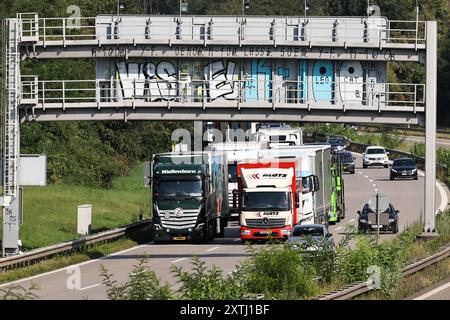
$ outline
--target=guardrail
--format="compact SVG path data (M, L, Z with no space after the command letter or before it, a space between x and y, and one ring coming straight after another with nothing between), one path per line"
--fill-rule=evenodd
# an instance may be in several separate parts
M137 232L150 231L152 225L151 220L145 220L141 222L131 224L121 228L118 228L77 239L46 247L30 251L23 254L0 259L0 271L12 269L21 266L28 266L58 254L84 250L89 246L114 240Z
M346 300L351 299L374 290L374 289L371 285L370 287L366 281L360 281L349 285L338 291L333 291L323 295L315 298L315 300ZM407 276L416 273L449 257L450 257L450 246L439 252L429 256L410 263L402 269L403 276Z

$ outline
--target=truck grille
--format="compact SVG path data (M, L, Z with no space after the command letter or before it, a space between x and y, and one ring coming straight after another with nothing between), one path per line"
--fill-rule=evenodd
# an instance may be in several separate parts
M190 210L182 210L184 211L182 215L178 217L175 214L173 210L165 210L167 211L161 210L159 211L159 215L161 220L162 228L177 229L194 228L197 220L198 214L198 209L192 209Z
M252 228L258 228L262 229L273 228L281 228L285 227L285 222L287 221L283 218L265 218L263 219L246 219L246 223L247 227Z

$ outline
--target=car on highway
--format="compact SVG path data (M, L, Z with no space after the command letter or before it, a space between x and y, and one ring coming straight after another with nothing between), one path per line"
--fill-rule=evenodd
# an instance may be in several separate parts
M386 152L385 148L381 146L368 146L363 154L363 168L366 168L370 166L383 166L386 168L390 167L389 166L389 157L388 159L389 152Z
M289 245L295 250L297 250L306 255L313 254L322 249L331 250L329 251L336 252L333 236L329 231L326 225L318 224L309 224L307 225L298 225L294 226L291 232L290 236L287 241L287 245Z
M397 178L410 178L416 180L418 179L417 168L415 161L413 159L404 157L406 158L398 158L394 160L390 169L390 180L393 180Z
M325 142L325 144L330 145L333 153L336 152L340 151L345 150L345 149L347 145L347 140L343 137L338 137L328 136Z
M355 174L355 159L356 159L350 151L338 151L336 155L338 158L339 162L343 164L343 168L345 172L346 171L352 174Z
M377 227L380 231L387 232L398 233L399 227L399 211L395 209L391 202L388 207L385 211L380 213L377 225L377 219L376 214L370 207L368 203L366 203L361 211L356 211L359 216L358 223L358 231L366 233L372 231L376 231Z

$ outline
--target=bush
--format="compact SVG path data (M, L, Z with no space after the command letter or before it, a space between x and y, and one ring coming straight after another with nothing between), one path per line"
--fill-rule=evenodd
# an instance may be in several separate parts
M223 278L221 269L215 266L208 270L205 265L205 262L200 260L197 256L194 256L191 261L193 268L194 269L190 272L183 271L181 267L173 266L172 265L171 270L179 280L181 286L178 292L179 294L179 298L185 300L236 300L243 299L246 293L242 278L243 274L239 270L225 278Z
M280 246L270 245L266 247L258 249L251 247L249 249L251 256L243 265L243 278L245 282L245 286L251 294L263 294L265 299L298 299L308 297L312 295L315 289L314 276L314 270L311 266L304 262L299 253L288 246Z
M398 149L404 142L405 138L401 136L387 133L387 132L383 130L379 139L379 144L389 149Z
M161 284L154 271L146 269L145 265L148 261L145 259L140 259L137 265L135 265L133 271L129 276L129 280L123 285L117 285L115 280L112 279L113 275L109 273L107 269L102 266L102 271L101 275L103 279L102 283L107 287L106 293L109 300L167 300L172 299L175 297L168 283L161 285Z
M9 287L4 289L0 288L0 300L33 300L39 297L33 292L39 289L39 288L35 283L28 288L25 288L21 286L15 286Z

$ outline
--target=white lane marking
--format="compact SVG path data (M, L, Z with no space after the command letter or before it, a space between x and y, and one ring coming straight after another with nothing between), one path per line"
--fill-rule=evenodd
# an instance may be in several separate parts
M423 300L440 292L450 287L450 282L449 282L431 291L413 299L414 300Z
M374 185L372 186L376 188L378 186L376 184L372 184Z
M94 285L82 288L79 289L79 291L82 291L94 288L95 287L101 286L101 284L96 284Z
M360 172L359 170L358 174L362 174L361 170Z
M211 248L205 251L209 252L219 249L219 247L214 247L212 248Z
M357 219L351 219L349 222L351 223L355 221Z
M338 231L344 228L342 227L338 227L340 228L336 228L335 231Z
M447 192L446 191L442 185L437 181L436 182L436 187L438 190L441 196L441 203L437 210L436 209L436 213L440 211L439 210L443 211L446 209L448 202ZM419 170L417 174L423 177L425 176L424 172Z
M364 175L365 178L370 178L366 175Z
M87 261L80 263L68 266L55 270L33 276L27 278L21 279L8 283L7 283L0 285L0 288L3 287L16 284L22 282L29 281L38 278L42 277L67 270L67 268L72 267L78 267L103 260L107 259L107 258L119 255L126 253L130 251L139 249L143 247L151 244L151 242L149 243L130 248L111 254L107 256L92 260Z
M187 259L186 256L185 258L181 258L176 260L170 261L173 263L179 262Z
M380 191L376 188L373 190L376 192Z
M371 179L368 180L370 181L368 182L373 183L373 180Z

